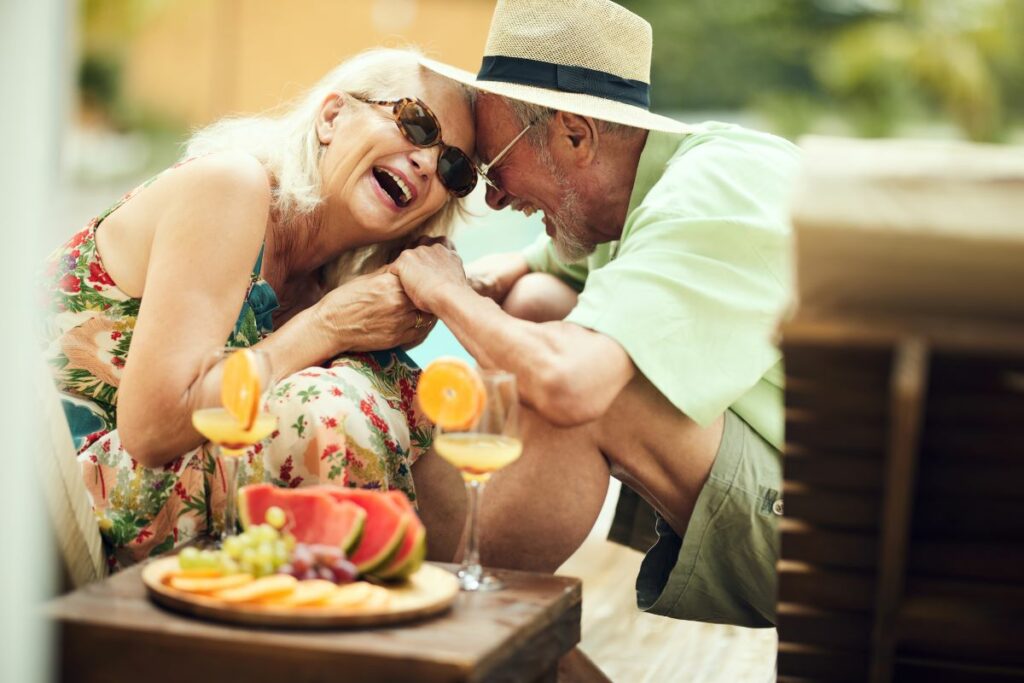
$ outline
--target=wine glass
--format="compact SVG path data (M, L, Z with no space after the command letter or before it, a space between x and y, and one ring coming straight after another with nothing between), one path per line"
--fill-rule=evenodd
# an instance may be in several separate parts
M483 591L498 590L504 587L499 579L484 572L479 560L479 532L478 511L484 488L492 473L512 463L522 454L522 444L519 433L519 403L515 375L502 371L479 371L485 395L484 407L478 419L461 429L439 429L434 444L435 451L459 470L465 483L468 500L468 511L466 524L467 542L458 576L461 589L467 591Z
M223 527L220 536L220 542L237 531L237 502L239 461L248 448L268 437L276 427L278 418L265 410L273 378L270 360L266 353L257 349L222 348L211 352L204 361L197 386L196 403L192 415L192 425L214 445L225 476L227 496L225 506ZM245 425L224 406L222 388L225 364L230 356L241 351L250 352L252 362L250 366L252 372L258 380L258 392L256 413L250 425Z

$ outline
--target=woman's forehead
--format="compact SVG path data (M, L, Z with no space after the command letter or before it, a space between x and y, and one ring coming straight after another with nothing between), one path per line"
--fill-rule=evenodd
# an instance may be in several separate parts
M474 135L474 123L468 98L460 85L442 76L427 72L416 77L410 78L410 95L418 97L433 111L440 121L445 143L459 147L470 153L473 147Z

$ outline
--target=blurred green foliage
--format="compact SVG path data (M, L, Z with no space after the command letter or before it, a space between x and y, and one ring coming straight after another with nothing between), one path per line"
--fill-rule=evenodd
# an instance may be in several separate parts
M861 135L882 136L896 133L909 124L951 123L968 139L987 141L1003 139L1013 125L1021 125L1024 108L1024 0L691 0L668 2L661 0L619 0L650 21L654 28L652 105L660 110L753 109L767 117L778 131L791 137L814 129L823 118L839 119Z
M163 120L159 115L141 110L122 96L121 80L128 46L139 30L168 0L79 0L77 5L80 42L79 64L77 76L78 90L82 105L91 115L101 117L107 126L116 130L151 130L157 135L169 128L176 132L180 126Z

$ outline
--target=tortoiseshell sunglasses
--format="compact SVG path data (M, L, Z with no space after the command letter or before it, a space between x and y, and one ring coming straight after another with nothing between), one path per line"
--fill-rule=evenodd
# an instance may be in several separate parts
M382 100L368 99L353 95L358 100L366 103L391 107L396 124L407 140L418 147L427 148L440 145L441 149L437 165L437 172L442 184L453 196L461 198L467 195L475 188L477 181L477 168L468 155L459 148L445 144L442 139L440 122L427 105L417 98L404 98L397 100Z

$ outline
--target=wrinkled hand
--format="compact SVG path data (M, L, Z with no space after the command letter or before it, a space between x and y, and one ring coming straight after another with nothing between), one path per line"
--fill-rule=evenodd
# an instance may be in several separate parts
M384 268L372 273L354 278L327 293L316 305L316 312L325 330L335 342L338 352L351 351L376 351L400 346L410 347L422 342L436 321L434 317L418 310L404 291L398 277Z
M399 277L403 288L415 307L428 312L436 312L438 304L445 291L454 288L469 288L461 259L454 251L441 244L437 243L404 251L389 267L389 271Z
M394 262L404 251L416 248L422 246L429 246L435 244L439 244L452 250L456 251L454 244L448 237L440 236L422 236L400 246L389 253L387 260L388 264Z
M517 281L529 272L529 267L524 257L519 252L486 255L468 264L465 269L468 281L471 287L479 294L490 298L501 304Z

